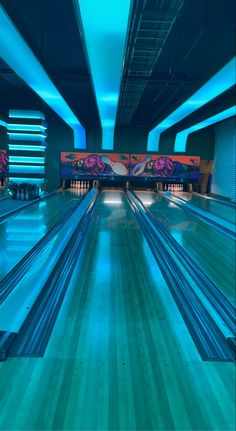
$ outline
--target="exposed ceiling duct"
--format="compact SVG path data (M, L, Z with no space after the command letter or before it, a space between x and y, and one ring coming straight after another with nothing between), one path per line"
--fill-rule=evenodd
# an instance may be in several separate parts
M123 78L122 82L117 123L129 124L138 106L146 86L152 73L170 32L183 4L182 0L154 1L149 0L141 1L138 0L134 6L134 10L131 23L127 47Z

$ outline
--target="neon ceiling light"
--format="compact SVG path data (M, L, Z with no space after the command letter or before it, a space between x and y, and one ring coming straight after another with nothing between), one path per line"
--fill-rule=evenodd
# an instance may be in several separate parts
M129 16L132 0L121 0L117 1L107 0L75 0L76 12L82 21L88 57L95 93L102 129L102 149L107 150L113 150L114 144L114 132L118 102L122 75L122 71L125 48L126 35L128 27Z
M218 96L235 85L236 80L236 76L235 72L236 68L236 56L231 60L211 78L198 90L188 99L180 106L160 123L149 132L148 139L148 143L147 147L148 151L159 151L159 141L161 133L174 125Z
M200 123L194 125L178 133L177 134L175 140L174 151L177 152L185 152L187 143L188 135L193 132L197 131L211 125L236 115L236 106L234 106L221 112L200 122Z
M59 116L63 120L74 130L74 147L80 149L86 148L85 135L85 131L79 121L65 101L55 86L34 54L14 25L6 13L3 7L0 4L0 48L1 56L11 69L13 69L17 75L49 105Z

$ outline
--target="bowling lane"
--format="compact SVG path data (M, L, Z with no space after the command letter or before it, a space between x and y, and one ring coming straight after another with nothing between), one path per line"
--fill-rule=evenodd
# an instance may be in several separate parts
M200 209L203 210L207 211L232 223L236 224L236 208L235 208L225 205L223 201L221 202L210 199L196 195L184 192L173 192L171 193L177 196Z
M192 217L179 207L162 196L152 192L135 191L137 195L151 212L173 236L179 243L190 255L216 285L223 294L234 304L236 303L235 296L235 287L234 283L235 275L235 242L214 228L202 221Z
M94 217L77 264L45 354L43 358L12 358L0 367L3 388L8 388L7 402L3 407L0 422L3 429L23 429L26 422L29 429L36 429L93 430L182 430L233 429L234 412L233 395L233 363L207 363L202 361L168 289L123 194L118 192L102 192L96 204ZM14 405L18 405L14 415L10 414ZM17 377L12 371L17 363Z
M61 217L81 199L80 193L65 191L66 192L61 192L48 199L42 201L21 211L13 217L0 224L0 247L1 251L0 256L0 279L2 279L16 264L46 233Z

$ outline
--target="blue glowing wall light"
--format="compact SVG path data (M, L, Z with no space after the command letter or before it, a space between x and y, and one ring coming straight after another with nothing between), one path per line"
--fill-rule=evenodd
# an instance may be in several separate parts
M23 151L44 152L46 148L46 145L45 146L41 145L40 146L36 145L21 145L9 144L8 146L10 151ZM44 144L46 144L47 143L45 141Z
M39 164L44 164L45 162L45 158L43 157L29 157L13 156L9 156L9 163L22 163Z
M14 182L18 184L24 183L26 182L31 184L42 185L43 182L44 184L45 179L43 178L29 178L23 177L25 178L15 177L9 177L9 181L12 182Z
M18 124L13 124L7 123L7 129L10 131L28 131L33 132L31 131L40 132L45 132L47 128L47 127L42 125Z
M86 140L85 131L79 121L65 101L55 86L34 54L28 45L24 40L2 6L0 4L0 48L1 56L11 69L13 69L17 75L51 107L74 131L74 147L80 149L86 148Z
M0 126L5 127L7 127L6 122L2 120L0 120Z
M174 151L177 152L185 152L186 150L187 140L190 133L194 132L221 121L236 115L236 106L227 109L215 115L204 120L199 123L192 126L178 133L177 134L175 140Z
M27 174L44 174L45 172L45 168L44 166L26 165L16 165L10 164L9 167L9 172L10 174L14 173Z
M9 134L9 139L12 140L34 141L44 141L47 137L47 135L45 134L37 133L39 134L31 133L23 133L11 132L7 132L8 136Z
M154 128L149 132L147 150L150 151L159 151L159 142L161 133L165 130L171 127L180 121L212 100L232 87L236 82L236 76L235 72L236 68L236 56L231 60L211 78L198 90L188 99L180 106L160 123Z
M132 0L121 0L117 1L105 0L75 0L76 11L79 22L81 17L89 62L95 93L102 129L102 150L113 150L114 144L114 132L118 102L120 89L127 31Z
M9 112L9 118L29 119L38 119L45 120L45 116L41 111L27 110L22 110L10 109Z

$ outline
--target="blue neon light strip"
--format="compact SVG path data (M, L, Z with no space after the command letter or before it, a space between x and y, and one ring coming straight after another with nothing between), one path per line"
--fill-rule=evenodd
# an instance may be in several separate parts
M13 124L7 123L7 129L10 131L27 131L44 132L47 128L48 127L40 125L20 124Z
M3 59L15 73L53 109L74 131L74 144L75 148L82 149L86 148L86 140L85 131L79 121L65 101L55 86L34 54L28 45L24 40L2 6L0 4L0 48L1 56Z
M12 182L14 182L18 184L23 183L27 183L25 182L32 184L37 184L41 185L46 180L43 178L31 178L24 177L26 178L9 177L9 181Z
M221 112L200 122L200 123L194 125L178 133L177 134L175 140L174 151L177 152L185 152L187 143L188 135L193 132L197 131L211 125L236 115L236 106L234 106Z
M46 147L47 146L29 145L21 145L9 144L9 150L14 151L35 151L40 152L45 151ZM46 144L46 142L43 143Z
M35 164L33 163L40 164L44 164L45 162L45 158L43 157L31 157L13 156L9 156L9 163L26 163Z
M236 82L236 76L235 72L236 68L236 56L231 60L211 78L198 90L188 99L180 106L160 123L154 128L149 132L147 150L150 151L159 151L159 141L161 133L165 130L169 128L180 121L212 100L232 87Z
M13 118L28 119L38 119L45 120L45 116L41 111L27 110L20 110L10 109L9 112L9 118Z
M25 165L15 165L9 164L9 173L15 173L28 174L32 173L39 174L44 174L45 172L45 167L43 166Z
M107 150L112 150L114 146L114 132L118 102L122 75L122 71L125 49L125 43L131 5L131 0L121 0L117 1L107 0L76 0L76 12L81 18L83 26L87 51L100 118L103 132L102 141L102 149Z
M7 127L6 122L5 122L1 120L0 121L0 126Z
M48 137L46 136L48 135L39 133L40 134L28 133L23 133L11 132L7 132L8 135L10 140L16 140L33 141L43 141Z

